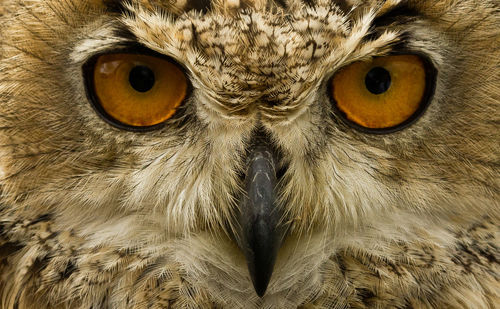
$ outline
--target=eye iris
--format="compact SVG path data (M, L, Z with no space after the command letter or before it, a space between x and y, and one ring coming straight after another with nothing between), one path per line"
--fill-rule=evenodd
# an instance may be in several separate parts
M367 89L372 93L377 95L386 92L389 88L391 84L391 76L389 72L385 69L381 67L375 67L368 72L365 78L365 84Z
M152 89L155 83L155 74L151 69L146 66L139 65L134 67L130 72L129 77L129 83L136 91L141 92L146 92Z

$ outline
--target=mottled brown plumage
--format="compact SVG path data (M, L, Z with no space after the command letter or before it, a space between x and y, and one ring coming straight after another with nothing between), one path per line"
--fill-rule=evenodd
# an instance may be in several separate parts
M500 305L499 193L500 9L496 1L406 0L369 1L347 0L278 1L226 0L200 1L0 0L0 308L385 308L496 308ZM125 131L109 125L94 112L86 95L82 67L92 56L136 43L173 58L186 69L193 89L179 111L161 130L143 133ZM327 84L336 71L356 61L405 51L427 56L437 71L435 94L426 112L411 126L395 133L376 135L360 132L347 125L332 106ZM280 156L279 208L289 229L264 298L256 295L244 257L231 235L237 229L235 219L240 204L245 157L255 128L266 131Z

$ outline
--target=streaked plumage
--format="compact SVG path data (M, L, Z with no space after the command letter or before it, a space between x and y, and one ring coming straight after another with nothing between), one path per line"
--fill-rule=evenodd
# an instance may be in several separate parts
M496 1L449 0L325 1L250 1L246 0L178 1L24 0L2 0L0 23L0 295L0 308L472 308L496 308L500 302L499 191L500 9ZM141 134L117 129L102 120L88 103L81 66L93 55L137 43L177 60L187 71L193 89L178 113L163 129ZM339 69L356 61L409 50L429 57L437 71L436 91L428 109L412 126L392 134L376 135L356 131L340 119L328 96L328 82ZM279 164L285 174L280 178L278 206L289 229L264 298L255 294L244 257L231 236L242 193L246 154L256 128L266 131L281 157Z

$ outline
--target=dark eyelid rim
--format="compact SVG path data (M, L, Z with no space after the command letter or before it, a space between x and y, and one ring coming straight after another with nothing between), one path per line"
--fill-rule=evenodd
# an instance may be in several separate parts
M387 12L380 16L376 17L372 23L372 26L376 28L386 26L396 22L399 24L403 24L419 16L420 12L415 9L410 7L407 3L402 3L392 8Z
M173 121L177 118L182 116L180 112L182 108L193 92L193 87L190 81L188 70L181 64L171 57L152 50L137 43L132 43L127 46L105 50L93 56L83 64L82 71L87 99L94 110L104 121L114 127L124 130L134 132L150 132L164 128L168 122ZM180 104L173 116L161 123L150 126L131 126L123 123L115 119L106 112L99 102L99 99L95 93L94 80L94 69L98 58L104 55L109 55L112 54L119 54L142 55L150 56L162 59L172 63L181 69L186 78L187 84L187 88L185 97Z
M138 48L143 47L139 42L136 35L127 27L124 25L120 25L115 29L113 30L114 36L122 39L123 40L125 44L128 44L133 49L136 45Z
M122 13L126 10L125 9L123 2L125 1L121 0L103 0L103 3L106 8L107 11L111 13Z
M374 135L378 135L389 134L397 132L407 128L415 123L425 112L431 103L435 93L437 77L438 72L429 57L425 54L413 51L397 51L389 54L386 56L403 55L414 55L418 56L423 60L425 67L425 73L426 85L423 97L418 109L405 121L395 126L386 128L376 129L364 127L348 119L345 114L337 107L337 103L333 97L332 81L336 74L335 74L328 80L327 87L328 95L332 103L335 114L341 115L340 119L349 126L363 133ZM341 70L341 67L337 72Z

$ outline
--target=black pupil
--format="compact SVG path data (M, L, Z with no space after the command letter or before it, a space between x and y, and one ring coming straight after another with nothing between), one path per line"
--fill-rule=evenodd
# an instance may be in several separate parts
M136 91L141 92L146 92L152 89L155 83L155 76L153 71L149 68L145 66L140 65L135 67L130 71L129 78L129 83Z
M389 88L391 84L391 76L389 72L385 69L380 67L375 67L368 72L365 78L365 84L367 89L372 93L377 95L386 92Z

